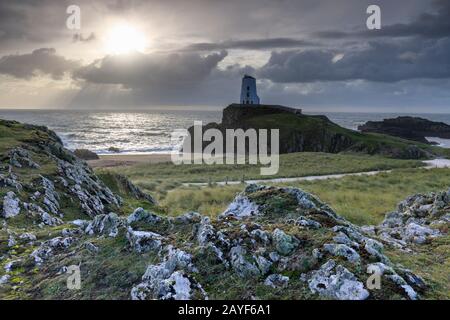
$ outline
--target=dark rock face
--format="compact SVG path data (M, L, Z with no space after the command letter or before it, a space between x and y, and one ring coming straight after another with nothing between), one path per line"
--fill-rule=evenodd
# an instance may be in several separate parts
M75 151L74 149L74 154L79 158L85 160L95 160L99 159L99 157L96 153L91 151L87 149L76 149Z
M446 139L450 139L450 125L440 122L435 122L425 119L417 117L396 117L398 118L386 119L382 121L369 121L365 124L358 127L358 130L365 132L369 132L386 134L424 143L429 143L425 137L437 137Z
M381 137L358 132L341 127L322 115L302 115L301 110L275 105L248 106L236 104L232 104L224 109L221 123L209 123L203 127L203 132L209 129L219 129L226 138L226 129L255 129L258 133L259 129L279 129L279 154L299 152L324 152L328 153L351 152L358 152L372 154L379 154L390 157L405 159L418 159L429 158L433 155L422 146L418 146L406 141L400 141L387 137ZM193 138L193 126L188 130ZM203 142L204 149L211 142ZM192 138L191 150L193 150L193 142ZM224 150L226 150L226 144L224 140ZM271 151L270 145L267 150ZM270 132L268 138L270 142Z

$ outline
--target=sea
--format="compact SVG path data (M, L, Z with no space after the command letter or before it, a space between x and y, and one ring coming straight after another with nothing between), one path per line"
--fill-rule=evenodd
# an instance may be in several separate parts
M97 111L75 110L8 110L0 109L0 119L16 120L20 122L46 126L56 132L61 138L68 149L88 149L99 154L109 154L117 151L110 151L111 147L118 149L121 154L140 154L167 153L179 147L171 138L172 132L179 129L186 129L194 124L194 121L201 121L205 124L211 122L221 122L222 110L206 108L202 110L168 109L161 108L142 111ZM377 121L405 115L422 117L434 121L438 121L450 124L450 114L413 114L391 113L361 113L339 112L304 112L308 114L324 114L332 121L348 129L356 130L359 125L371 120ZM436 142L443 147L450 148L450 140L428 137L428 139Z

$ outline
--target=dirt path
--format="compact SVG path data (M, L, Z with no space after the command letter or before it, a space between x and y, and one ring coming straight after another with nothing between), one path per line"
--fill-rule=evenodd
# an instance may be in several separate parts
M342 178L346 176L368 176L375 175L381 173L391 172L393 170L382 170L378 171L374 171L351 173L336 174L313 176L294 177L284 178L261 179L255 180L246 180L245 182L246 184L259 183L265 183L269 182L276 183L280 183L302 181L309 181L331 179L337 179ZM450 159L436 159L432 160L422 161L427 164L424 168L426 169L439 168L450 168ZM242 181L222 181L218 182L213 182L217 185L236 185L242 183ZM183 183L184 186L207 186L209 183Z

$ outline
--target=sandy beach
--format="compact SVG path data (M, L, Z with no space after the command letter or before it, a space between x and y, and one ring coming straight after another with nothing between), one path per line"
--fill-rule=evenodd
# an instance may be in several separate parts
M150 164L167 162L171 162L170 154L135 154L137 155L129 154L111 154L109 155L99 155L100 159L96 160L91 160L87 161L92 168L107 167L126 166L138 164Z

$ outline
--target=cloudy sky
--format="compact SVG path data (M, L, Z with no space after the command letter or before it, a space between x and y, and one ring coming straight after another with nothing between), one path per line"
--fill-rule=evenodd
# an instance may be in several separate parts
M263 103L274 103L302 107L311 111L450 112L450 0L147 0L83 0L79 1L49 0L0 0L0 108L46 108L129 109L168 106L195 107L203 106L222 107L238 100L241 76L246 73L257 77L259 94ZM372 4L380 5L382 17L382 30L367 30L367 7ZM81 10L81 28L72 30L65 25L69 15L66 11L69 5L78 5Z

